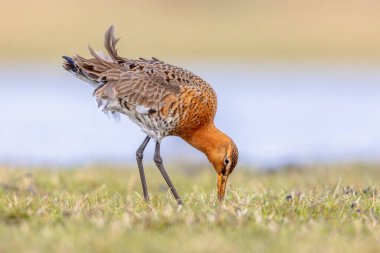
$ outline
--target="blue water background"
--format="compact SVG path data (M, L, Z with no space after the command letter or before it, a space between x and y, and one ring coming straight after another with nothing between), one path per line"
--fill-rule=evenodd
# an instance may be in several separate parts
M380 162L380 65L300 63L264 63L232 65L225 64L185 63L181 65L196 73L212 84L218 95L219 106L215 124L232 137L239 147L241 164L253 165L264 168L292 163L341 162L359 161L366 162ZM108 163L126 163L135 161L135 151L145 137L139 128L126 118L117 123L100 112L92 95L91 87L63 71L59 65L46 64L36 65L25 64L14 66L3 65L0 72L0 164L55 164L60 165L103 162ZM207 163L205 156L195 150L177 137L170 137L163 140L162 152L166 161L186 161L192 163ZM153 144L148 149L145 157L149 160L153 155Z

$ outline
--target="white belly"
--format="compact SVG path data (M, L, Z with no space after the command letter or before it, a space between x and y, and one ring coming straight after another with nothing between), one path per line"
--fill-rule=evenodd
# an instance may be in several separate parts
M115 100L107 99L109 100L97 100L99 108L105 113L108 114L110 111L114 116L117 112L125 115L141 128L141 130L150 137L156 140L160 140L169 135L171 128L165 121L169 119L165 120L151 115L147 112L143 112L138 110L128 110L125 108L120 106L119 102Z

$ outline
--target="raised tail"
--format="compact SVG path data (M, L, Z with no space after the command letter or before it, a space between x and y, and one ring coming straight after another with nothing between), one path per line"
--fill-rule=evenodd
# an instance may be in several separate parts
M112 24L107 30L105 34L105 38L104 45L109 55L105 55L101 53L96 53L90 46L89 49L90 53L95 58L86 59L78 55L74 55L73 57L63 56L64 61L63 64L63 68L76 76L80 79L96 87L106 82L105 72L113 68L118 67L118 65L128 60L117 55L116 44L119 40L115 38L114 31L114 27Z
M75 57L62 56L64 57L62 57L64 60L63 65L62 65L64 69L76 76L79 79L84 81L88 83L95 88L99 86L100 82L97 80L98 78L91 77L89 73L83 68L78 65L76 60Z

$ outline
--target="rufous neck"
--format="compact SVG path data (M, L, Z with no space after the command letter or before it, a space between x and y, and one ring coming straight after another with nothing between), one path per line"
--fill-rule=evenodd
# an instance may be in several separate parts
M190 136L184 137L184 140L194 147L207 155L215 149L223 138L225 137L225 134L220 131L213 123L211 123L203 126L196 131Z

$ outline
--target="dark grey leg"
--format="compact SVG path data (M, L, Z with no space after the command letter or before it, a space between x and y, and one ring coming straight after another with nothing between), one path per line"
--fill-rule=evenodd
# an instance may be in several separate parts
M142 161L143 157L143 153L147 145L150 140L150 138L151 137L147 136L136 152L136 158L139 170L143 191L145 201L147 202L149 199L146 182L144 170Z
M183 201L181 199L172 182L171 181L169 176L164 168L162 159L160 155L160 143L161 142L157 141L156 142L154 157L154 161L160 171L166 182L168 186L175 198L178 204L179 205L183 205Z

